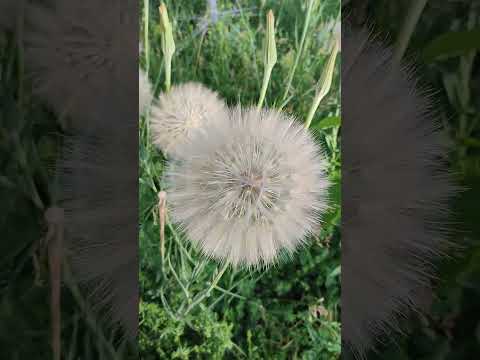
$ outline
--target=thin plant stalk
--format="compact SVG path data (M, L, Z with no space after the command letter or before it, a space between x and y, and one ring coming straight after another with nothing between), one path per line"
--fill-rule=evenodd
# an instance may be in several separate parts
M460 99L461 113L459 119L459 127L457 136L461 141L458 151L459 157L463 159L467 151L467 146L465 141L469 138L478 118L473 120L469 127L468 124L468 118L467 114L471 99L471 90L470 92L472 73L476 55L476 51L473 50L460 58L459 71L458 77L460 85L457 87L458 97ZM477 26L478 10L480 6L472 3L470 10L470 15L467 23L467 27L470 31ZM475 142L470 142L471 145L475 144Z
M415 28L426 5L429 0L410 0L410 6L399 36L396 43L393 58L393 63L398 65L403 57L408 47L410 40Z
M187 287L184 285L179 276L173 267L173 266L171 263L170 258L168 258L168 264L172 273L173 274L175 279L181 288L184 293L187 300L188 302L190 298L190 295Z
M78 337L80 319L80 315L77 313L74 318L73 325L73 329L69 348L68 352L68 356L66 358L69 360L73 360L75 359L75 355L77 348L77 344L79 336Z
M218 272L216 276L215 276L208 289L196 298L188 307L183 314L183 316L185 316L206 298L210 296L211 292L215 289L218 283L229 266L229 262L225 262L222 267Z
M264 55L264 67L265 65L263 83L257 108L261 109L263 105L273 69L277 61L277 53L275 37L275 18L272 10L270 10L267 15L267 22Z
M160 20L159 24L161 33L161 47L164 58L165 80L165 90L166 92L170 91L171 85L171 76L172 68L171 66L173 55L175 51L175 43L173 37L173 33L171 24L169 20L168 13L166 6L164 2L162 2L159 7ZM149 115L147 111L145 125L146 138L150 138L150 126ZM152 180L152 188L155 189L156 187ZM148 45L149 47L148 39L147 37L146 44L146 49ZM146 52L147 60L149 63L149 56ZM162 260L162 269L165 263ZM149 167L147 165L146 169L149 171ZM148 24L148 20L147 22L146 27ZM152 145L150 142L150 146Z
M25 97L24 90L24 47L23 43L24 25L24 11L25 1L22 0L19 7L20 9L17 21L16 35L18 63L17 67L18 75L18 102L19 122L22 123L25 121L24 106L23 107ZM12 139L18 149L17 153L19 162L22 169L27 174L29 174L31 170L27 164L27 156L21 145L18 134L13 134ZM38 209L43 210L44 206L37 189L35 183L30 176L27 180L32 192L32 200Z
M149 27L149 10L150 6L149 4L149 0L144 0L144 44L146 72L147 74L149 73L150 63L150 58Z
M259 100L257 106L258 109L261 109L263 105L271 76L272 70L274 69L270 68L265 68L264 74L263 83L261 91Z
M63 209L52 207L45 212L45 218L48 224L48 230L46 238L48 247L48 257L50 280L50 302L51 324L51 340L53 360L61 360L61 289L62 253L64 232L63 227Z
M339 51L339 40L334 41L333 49L330 55L319 82L317 86L317 91L311 108L309 112L304 126L308 129L310 126L314 116L321 102L324 98L329 92L331 88L335 66L336 59Z
M159 203L158 202L159 215L160 237L160 251L162 264L162 268L164 268L165 260L165 222L166 200L166 194L164 191L160 191L158 195Z
M99 341L99 345L102 344L104 349L108 352L109 358L113 360L119 360L120 358L112 344L106 337L96 320L90 309L90 307L86 300L83 298L80 290L74 278L71 270L68 263L64 259L63 264L63 272L65 282L73 296L74 299L77 303L81 310L84 314L86 322L95 336Z
M307 34L310 24L311 17L314 5L317 0L308 0L308 6L304 26L301 39L299 48L296 57L294 65L291 70L289 74L286 88L281 102L285 105L285 100L287 99L293 80L295 73L300 61L301 56L303 52Z
M167 92L170 91L171 85L171 60L169 61L165 61L165 88Z
M15 151L17 155L18 159L18 163L20 167L27 176L26 179L31 192L31 194L29 194L30 198L37 208L38 209L43 211L45 209L45 205L40 196L32 174L31 175L31 170L27 163L27 153L23 148L20 142L19 135L16 133L12 133L12 141L15 146ZM21 115L23 120L23 112L20 112L20 117Z
M161 39L161 43L162 51L164 56L165 76L165 89L168 93L171 87L171 66L173 55L175 51L175 43L173 37L173 32L171 24L168 16L168 12L165 3L162 2L159 8L160 18Z
M245 29L247 32L250 44L252 51L252 58L254 71L256 80L259 80L258 68L256 58L256 53L254 49L256 48L255 34L253 32L248 20L245 15L245 13L242 6L240 1L237 1L236 4L238 8L238 13L239 11L241 21L245 27Z
M174 239L181 250L181 253L185 254L186 257L189 261L193 266L196 262L191 256L186 248L183 246L178 234L174 227L172 225L168 218L168 214L166 212L165 217L165 222L169 230L172 234Z
M24 24L24 10L25 0L19 0L20 5L19 8L20 8L19 15L17 20L16 29L17 41L18 63L18 72L19 76L18 87L18 100L19 110L22 114L22 118L23 116L24 89L24 48L23 44Z

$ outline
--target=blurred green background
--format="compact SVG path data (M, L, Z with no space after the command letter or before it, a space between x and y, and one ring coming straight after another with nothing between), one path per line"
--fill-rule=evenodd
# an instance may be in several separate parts
M413 31L405 57L415 65L420 84L425 85L433 90L436 109L440 112L443 131L450 144L450 166L458 182L465 188L454 204L452 219L455 228L451 238L460 247L452 252L452 258L439 266L440 276L437 292L432 300L430 314L416 316L404 322L409 331L408 336L396 339L397 344L389 344L371 358L388 359L475 359L480 355L480 141L480 63L477 53L480 48L480 2L471 0L437 1L428 1ZM381 38L394 45L402 32L405 20L412 19L410 8L425 1L402 1L369 0L365 1L343 1L343 13L348 15L353 23L368 26Z

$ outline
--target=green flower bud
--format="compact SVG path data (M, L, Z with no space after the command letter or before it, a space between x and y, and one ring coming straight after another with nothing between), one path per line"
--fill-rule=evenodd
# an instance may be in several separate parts
M162 2L159 8L160 18L161 44L162 50L164 57L166 77L166 90L169 91L171 84L171 63L173 55L176 49L175 44L173 37L173 33L171 24L168 16L168 12L166 7L164 3Z

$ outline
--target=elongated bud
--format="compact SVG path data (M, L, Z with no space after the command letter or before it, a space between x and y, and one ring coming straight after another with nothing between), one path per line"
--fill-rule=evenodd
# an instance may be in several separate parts
M339 44L340 46L339 40L335 36L333 43L333 48L326 65L322 73L322 75L317 85L317 93L316 97L320 97L319 102L327 95L331 88L335 66L336 59L339 51Z
M275 18L272 10L270 10L267 15L266 34L264 46L264 78L259 100L257 107L260 109L262 106L265 99L266 93L271 76L272 71L277 61L277 53L275 35Z
M316 87L316 93L315 98L308 116L305 127L309 128L315 113L324 97L329 93L332 84L335 67L336 59L340 49L340 41L338 36L333 36L333 48L329 56L327 63L324 68L320 79Z
M171 63L173 55L176 49L174 40L172 27L168 16L168 12L166 7L163 1L159 7L160 19L161 43L162 50L164 57L165 66L166 84L166 90L169 91L171 84Z
M277 61L277 52L275 36L275 19L274 14L272 10L270 10L267 15L266 39L265 47L264 52L264 59L265 67L269 68L273 68Z
M160 24L162 47L162 51L165 57L170 57L174 55L175 49L175 43L173 37L173 33L171 24L168 16L168 12L165 3L164 5L163 1L159 7L160 19Z

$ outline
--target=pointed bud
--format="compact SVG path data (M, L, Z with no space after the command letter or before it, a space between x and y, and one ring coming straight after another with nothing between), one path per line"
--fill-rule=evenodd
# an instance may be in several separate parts
M272 71L277 61L277 53L275 35L275 20L274 15L272 10L270 10L267 15L266 34L264 46L264 78L259 100L259 101L257 106L260 110L263 105L270 80Z
M340 43L335 36L333 43L333 47L326 65L323 71L320 79L317 85L317 93L316 97L319 98L318 103L327 95L331 88L335 66L336 59L339 52L340 47Z
M160 24L162 47L162 51L165 57L172 57L175 51L175 43L173 37L173 33L171 24L168 16L168 12L165 4L162 2L159 8L160 16Z
M171 24L168 15L167 9L163 1L159 7L160 17L161 44L161 45L164 56L165 70L165 85L166 91L169 91L171 86L171 64L173 55L175 51L175 43L173 37L173 33Z
M273 68L277 61L277 53L275 35L275 19L274 14L272 10L270 10L267 15L266 39L265 40L264 58L265 68Z
M329 92L331 88L335 66L337 56L340 50L340 44L339 37L334 36L333 41L333 48L330 54L327 62L323 71L320 79L316 87L317 88L315 98L307 118L305 126L309 128L313 119L314 115L323 99Z

